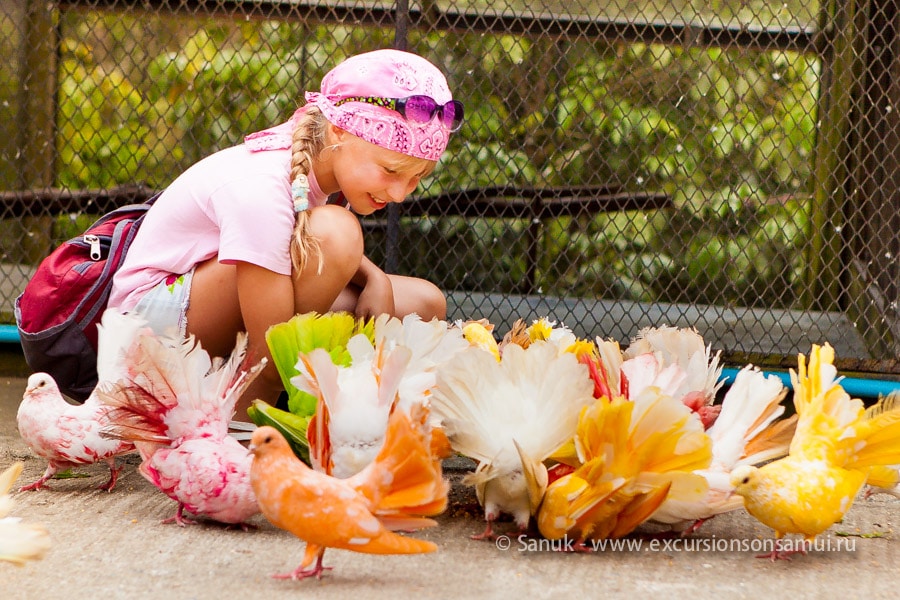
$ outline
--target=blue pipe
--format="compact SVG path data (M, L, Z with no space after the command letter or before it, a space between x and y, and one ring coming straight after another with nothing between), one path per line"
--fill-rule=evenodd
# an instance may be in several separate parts
M0 343L11 343L20 344L20 339L18 330L15 325L4 324L0 324Z
M840 382L842 386L851 396L858 397L876 398L900 391L900 381L844 377ZM19 333L16 325L0 324L0 343L20 343ZM735 368L722 368L722 380L727 386L732 384L739 370ZM793 389L789 373L781 371L763 371L767 375L774 375L780 378L787 389Z
M840 384L848 394L854 397L876 398L887 395L893 392L900 392L900 381L896 381L861 378L844 377L840 380ZM763 371L767 375L774 375L780 378L787 389L793 389L789 373L780 371ZM727 386L732 383L740 369L722 368L722 378Z

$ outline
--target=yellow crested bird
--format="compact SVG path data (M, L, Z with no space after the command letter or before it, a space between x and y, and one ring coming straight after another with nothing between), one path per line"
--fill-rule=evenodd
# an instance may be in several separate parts
M760 467L742 466L732 471L731 480L737 494L743 497L747 511L761 522L775 530L776 544L772 552L763 556L773 560L787 558L794 552L803 550L786 551L782 549L782 538L789 533L801 534L807 544L843 517L868 478L884 477L885 466L900 463L900 402L886 398L866 410L860 399L851 399L836 379L833 348L827 343L823 346L813 345L808 367L804 355L799 356L797 372L791 371L798 422L788 456Z
M526 332L529 338L532 342L539 341L548 341L554 343L558 347L560 351L568 351L569 348L577 339L574 333L565 324L554 321L546 317L542 317L534 320L532 324L526 328Z
M490 353L498 361L500 361L500 353L499 346L493 335L493 326L485 319L469 321L462 323L461 327L464 338L472 345Z
M548 473L543 461L574 434L581 408L592 402L592 384L583 365L570 353L559 354L555 346L546 342L534 342L527 349L514 344L507 346L500 361L476 347L467 348L442 365L438 372L431 407L440 419L453 450L478 462L477 470L465 478L464 483L475 486L477 497L485 512L486 530L475 539L493 537L492 523L502 512L512 515L520 530L525 530L540 503L548 481Z
M51 545L48 533L42 525L26 523L17 518L8 516L13 506L13 502L8 495L9 490L22 471L24 466L22 462L16 462L0 474L0 561L7 561L22 567L27 561L42 558Z
M694 501L706 494L707 480L691 471L708 467L712 458L711 441L700 422L682 402L649 386L633 402L619 396L613 399L601 398L582 411L575 437L575 446L582 465L549 485L537 517L538 529L547 539L559 539L567 535L576 536L579 548L586 539L618 538L629 533L650 517L668 496L676 493L680 501Z

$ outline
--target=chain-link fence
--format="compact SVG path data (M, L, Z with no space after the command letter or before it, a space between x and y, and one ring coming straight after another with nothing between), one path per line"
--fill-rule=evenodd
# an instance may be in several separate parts
M244 134L283 121L329 69L349 54L391 46L423 54L442 68L468 116L438 168L407 203L364 220L369 254L387 270L427 277L449 292L451 317L488 317L503 333L515 319L552 316L583 334L626 340L642 326L656 324L694 325L734 363L789 364L812 343L831 341L846 369L898 375L897 249L900 138L894 70L900 66L897 1L756 1L523 0L414 2L269 0L0 0L0 47L11 60L0 63L0 186L2 190L3 318L12 323L11 304L34 266L55 244L81 231L96 213L164 187L184 168L213 151L240 142Z

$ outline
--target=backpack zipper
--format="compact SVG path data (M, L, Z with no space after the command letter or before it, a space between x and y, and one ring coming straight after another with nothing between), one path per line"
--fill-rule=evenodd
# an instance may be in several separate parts
M99 236L92 234L87 234L83 236L83 240L89 245L90 258L95 261L99 261L102 257L100 240Z

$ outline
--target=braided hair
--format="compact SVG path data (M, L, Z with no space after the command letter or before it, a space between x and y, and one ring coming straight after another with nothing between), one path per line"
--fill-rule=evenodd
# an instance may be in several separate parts
M301 175L308 175L312 170L313 159L321 152L325 144L325 135L328 121L318 108L310 106L298 121L293 131L292 138L290 174L292 183ZM293 268L298 272L303 271L311 255L316 255L318 260L318 273L322 273L323 261L319 241L310 231L309 210L302 210L296 214L296 221L291 240L290 251Z

